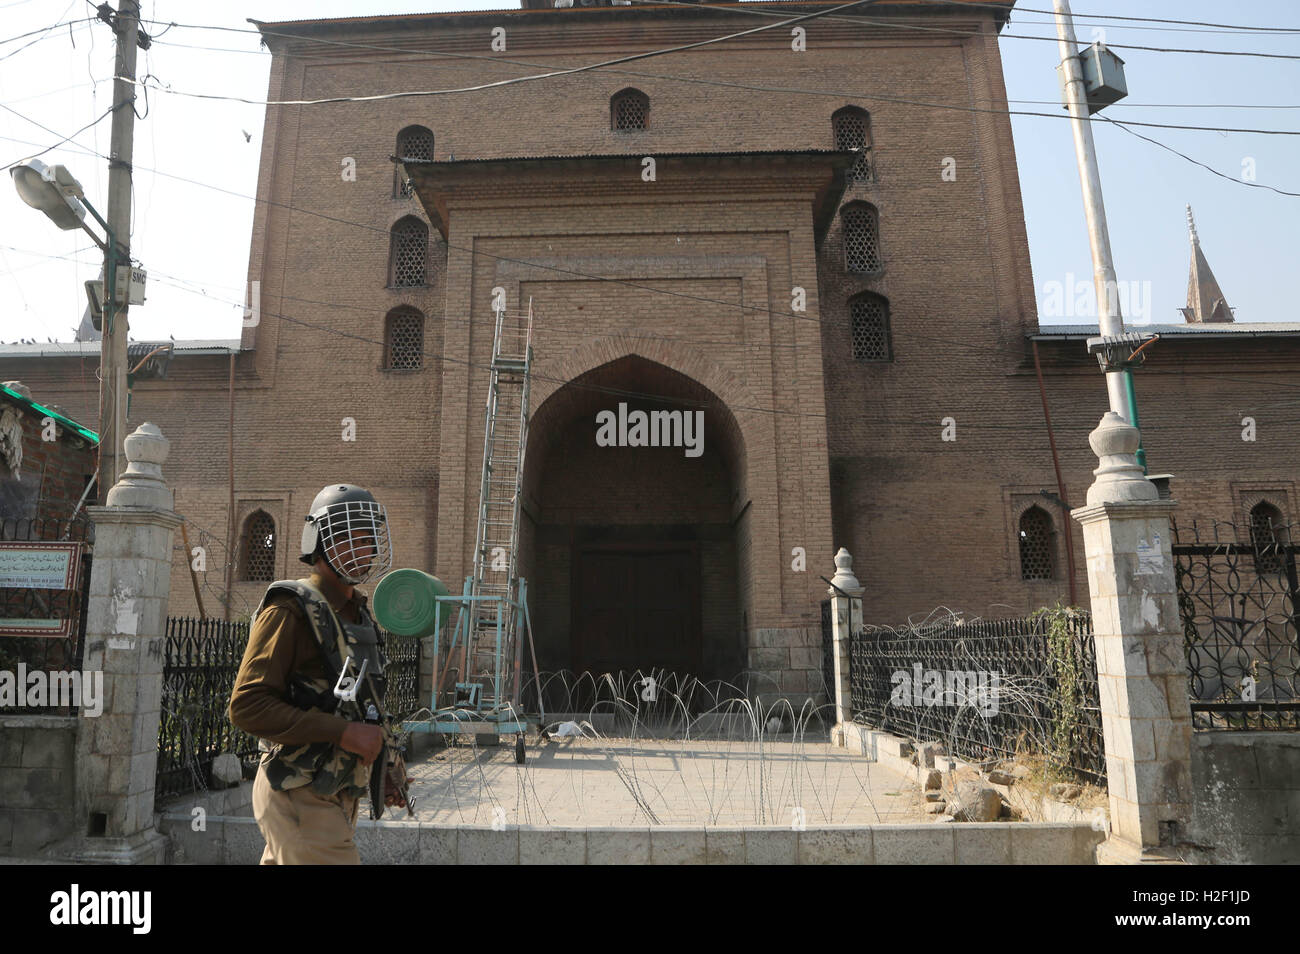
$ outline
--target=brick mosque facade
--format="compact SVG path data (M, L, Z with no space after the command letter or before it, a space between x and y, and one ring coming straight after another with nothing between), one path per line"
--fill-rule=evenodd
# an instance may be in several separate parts
M808 12L833 4L752 3L739 7L584 6L259 24L272 54L269 101L331 100L267 107L248 278L257 295L235 356L178 350L165 380L136 383L129 426L152 420L172 442L165 473L207 566L199 575L209 613L221 613L231 564L230 613L254 608L268 579L296 575L299 526L320 486L341 479L369 487L390 511L396 565L426 568L459 589L473 551L495 289L504 289L510 316L533 308L535 355L520 548L543 669L672 667L714 679L753 669L794 695L821 689L820 606L839 546L852 552L868 621L892 623L945 606L979 617L1008 616L1069 599L1068 507L1080 505L1096 463L1086 439L1105 409L1105 385L1079 334L1040 328L997 37L1009 4L978 1L950 8L899 2L805 22L803 48L788 26L617 66L498 86L498 81L703 41ZM1298 463L1296 413L1277 405L1297 380L1300 338L1269 333L1168 336L1137 379L1151 472L1170 472L1180 521L1244 519L1261 502L1294 520ZM677 447L597 446L596 416L620 406L704 412L702 454ZM0 370L94 422L94 355L30 361L0 356ZM1036 336L1066 492L1059 494L1031 350ZM171 612L194 612L187 554L176 550ZM1072 533L1075 599L1088 601L1081 532ZM338 102L333 100L475 86L475 92ZM1062 216L1083 226L1074 182L1061 196Z

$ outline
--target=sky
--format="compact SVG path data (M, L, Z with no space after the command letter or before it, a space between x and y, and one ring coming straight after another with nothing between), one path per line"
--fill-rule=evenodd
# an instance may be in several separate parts
M1300 243L1300 198L1272 191L1300 192L1300 137L1217 131L1228 128L1300 130L1300 5L1291 0L1258 0L1232 5L1204 0L1073 0L1079 40L1104 39L1124 61L1129 96L1101 114L1115 120L1213 127L1209 130L1134 128L1215 172L1108 123L1093 124L1124 316L1130 324L1181 322L1190 254L1185 206L1192 204L1203 248L1238 322L1300 321L1291 287ZM135 127L135 201L132 253L149 272L147 302L129 313L134 340L239 337L265 107L150 92ZM111 122L106 118L77 134L112 105L112 34L87 0L0 0L0 160L5 168L74 134L39 159L68 166L102 213L106 213L107 163ZM1071 131L1059 104L1058 49L1054 39L1048 0L1021 0L1000 43L1011 110L1052 114L1011 118L1040 318L1043 324L1096 322L1087 290L1092 270ZM137 74L178 90L221 93L256 101L266 98L270 58L248 21L501 8L502 0L375 2L252 0L221 4L144 0L143 12L156 42L138 57ZM85 307L84 281L98 277L102 255L84 232L61 232L0 182L0 340L71 341ZM1137 50L1129 46L1268 53L1295 56L1297 60ZM1293 30L1288 34L1191 25L1189 21ZM1121 21L1120 16L1177 19L1178 25ZM69 25L12 40L55 24Z

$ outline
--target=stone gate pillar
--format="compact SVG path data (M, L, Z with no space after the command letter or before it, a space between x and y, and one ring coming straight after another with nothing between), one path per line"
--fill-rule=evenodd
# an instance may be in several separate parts
M155 425L145 422L124 440L128 467L106 497L106 505L87 508L96 529L85 638L83 669L104 671L104 706L100 717L82 717L77 738L75 823L78 827L74 858L97 863L162 863L167 839L155 830L153 809L173 532L182 520L173 510L173 495L163 482L161 469L170 445Z
M836 572L831 581L833 586L828 589L832 602L834 677L833 687L836 723L832 733L833 744L843 745L843 726L852 721L850 670L850 649L852 632L862 627L862 594L865 590L851 570L852 558L847 549L841 547L835 557Z
M1111 833L1098 852L1099 862L1166 861L1177 857L1176 844L1185 837L1191 814L1191 716L1187 687L1188 679L1172 557L1169 515L1175 503L1158 499L1158 492L1135 461L1140 432L1109 411L1090 435L1090 444L1100 461L1085 506L1071 512L1083 527L1091 602L1108 781Z

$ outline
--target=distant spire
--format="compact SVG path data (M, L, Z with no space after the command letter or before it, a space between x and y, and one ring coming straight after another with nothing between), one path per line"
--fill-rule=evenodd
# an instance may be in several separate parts
M1201 247L1191 206L1187 205L1187 217L1192 251L1186 307L1181 310L1187 323L1218 323L1233 322L1234 318Z

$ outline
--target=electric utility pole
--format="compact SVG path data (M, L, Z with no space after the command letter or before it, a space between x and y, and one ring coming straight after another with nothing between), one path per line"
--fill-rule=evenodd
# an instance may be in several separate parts
M101 361L100 453L97 497L101 503L126 466L122 451L126 425L128 317L132 196L133 129L135 114L135 78L139 23L139 0L119 0L118 12L110 21L116 35L115 72L110 150L107 219L109 233L105 283L114 293L105 295ZM125 265L125 284L116 281L116 268ZM119 295L124 303L119 305L115 300Z
M1119 303L1118 288L1112 255L1082 65L1068 0L1054 0L1054 5L1064 80L1065 102L1071 116L1076 155L1080 176L1093 265L1100 334L1103 338L1117 338L1125 333ZM1132 424L1136 424L1130 411L1128 390L1131 379L1126 370L1116 368L1105 373L1110 409Z

